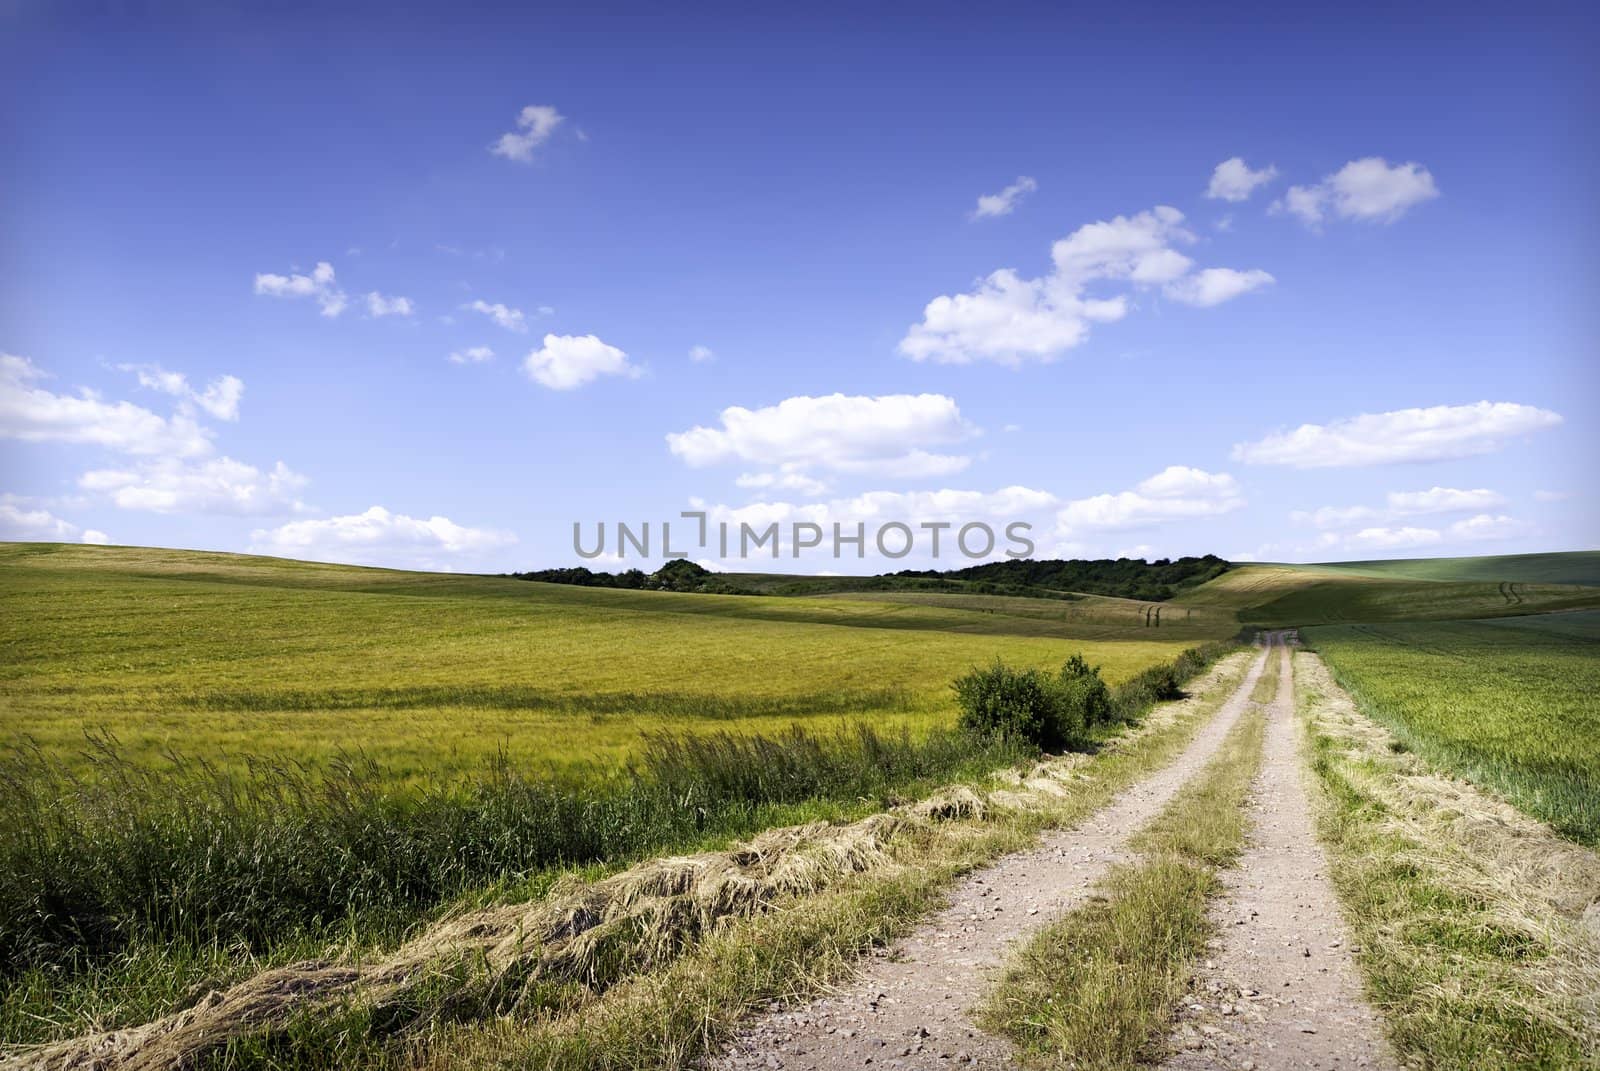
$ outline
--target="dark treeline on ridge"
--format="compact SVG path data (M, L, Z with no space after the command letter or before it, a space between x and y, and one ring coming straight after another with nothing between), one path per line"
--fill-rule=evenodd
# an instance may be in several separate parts
M724 594L812 595L851 591L911 590L1063 598L1082 593L1160 602L1227 572L1231 564L1213 554L1172 559L1014 560L991 562L950 570L911 570L868 576L821 577L747 573L714 573L687 559L669 561L653 574L636 568L617 573L593 571L582 566L507 574L517 579L579 586Z

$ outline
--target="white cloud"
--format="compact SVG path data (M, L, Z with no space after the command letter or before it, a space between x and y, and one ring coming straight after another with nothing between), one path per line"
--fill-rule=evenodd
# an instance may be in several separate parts
M949 474L965 468L970 460L964 456L936 453L929 449L967 440L978 432L962 418L956 402L948 396L934 394L869 396L835 394L826 396L795 396L774 405L753 410L738 406L727 407L720 415L720 427L699 426L666 436L670 451L692 466L701 467L735 460L796 471L813 468L843 473L913 477Z
M110 543L110 537L104 532L94 529L85 529L82 533L80 540L83 544L102 545L106 545Z
M25 357L0 353L0 437L32 442L61 442L97 445L125 453L139 455L197 456L211 452L210 432L200 427L191 414L181 411L167 418L128 402L106 402L87 389L74 396L53 393L35 385L47 375ZM220 393L214 402L225 413L230 405Z
M1352 525L1374 522L1384 519L1385 515L1383 511L1364 506L1351 507L1323 507L1313 511L1294 511L1290 513L1290 520L1298 524L1309 524L1321 529L1338 528L1346 528Z
M461 556L478 554L514 544L517 537L506 531L462 526L441 515L424 520L394 513L375 505L363 513L329 518L294 521L276 528L255 530L252 535L252 552L291 557L359 564L407 565L425 567L447 564Z
M1484 510L1504 505L1506 500L1499 493L1483 488L1467 490L1435 486L1425 491L1409 492L1390 492L1386 499L1390 508L1398 514L1428 514Z
M512 308L500 303L491 303L478 299L461 307L484 314L500 327L519 333L525 333L528 329L524 313L520 309Z
M1386 495L1386 509L1363 506L1341 507L1323 507L1314 511L1293 511L1289 519L1300 524L1309 524L1322 529L1349 528L1358 525L1377 525L1410 516L1481 510L1505 504L1505 497L1489 489L1464 490L1436 486L1425 491L1391 492Z
M1334 543L1349 551L1383 551L1415 548L1434 545L1441 541L1441 534L1435 529L1406 526L1395 528L1376 526L1363 529L1354 533L1326 541L1328 546Z
M1010 214L1026 195L1037 190L1037 183L1032 177L1020 176L1017 180L997 194L980 196L977 201L977 206L973 214L974 219L1003 216Z
M1390 166L1382 157L1369 157L1350 162L1315 186L1292 186L1273 207L1273 211L1293 214L1310 226L1320 226L1330 209L1339 218L1363 221L1389 223L1398 219L1414 206L1439 195L1433 176L1424 166L1414 162Z
M336 318L348 304L347 295L337 286L334 269L329 262L318 262L310 274L291 274L257 273L254 278L254 292L258 295L286 298L314 298L320 306L322 315Z
M413 303L410 298L398 296L387 297L373 290L365 295L369 315L374 318L378 318L393 315L408 317L414 313Z
M1217 165L1210 180L1205 196L1212 199L1219 199L1234 203L1246 201L1256 188L1274 179L1278 173L1276 167L1271 165L1259 170L1251 170L1242 158L1236 156Z
M1246 504L1236 480L1230 474L1209 472L1185 466L1172 466L1139 483L1133 490L1099 495L1067 502L1056 514L1058 534L1066 538L1087 531L1139 528L1172 520L1217 516L1240 508Z
M495 355L493 350L486 346L476 346L453 352L448 355L448 361L458 364L481 363L492 359Z
M1087 339L1091 324L1116 321L1127 315L1129 296L1090 297L1086 288L1098 281L1118 281L1135 288L1178 283L1194 263L1172 245L1195 241L1179 211L1165 205L1131 216L1087 224L1052 245L1053 271L1038 279L1025 279L1012 269L995 270L968 293L936 297L925 306L922 322L912 326L897 347L901 354L913 360L960 364L983 360L1013 366L1029 360L1050 361ZM1216 296L1214 303L1243 292L1225 293L1225 283L1197 284L1196 295ZM1234 273L1254 280L1255 273Z
M212 380L203 391L193 390L184 374L168 371L157 365L122 364L117 366L118 370L135 373L141 386L168 394L198 406L214 418L236 422L244 389L244 383L233 375L224 375Z
M688 355L691 362L698 363L704 363L709 362L715 359L715 352L710 348L703 345L695 345L689 350Z
M575 336L547 334L540 349L530 352L524 360L523 367L527 375L545 387L555 390L575 389L603 375L624 375L637 378L640 369L630 363L626 352L602 342L596 335Z
M506 132L490 148L491 154L526 163L532 162L534 150L548 139L565 119L554 107L547 105L528 105L523 108L517 118L518 131Z
M80 530L77 526L43 509L27 509L13 501L0 500L0 539L19 541L35 541L64 542L78 539Z
M807 496L817 496L828 492L828 484L802 473L792 471L788 472L745 473L737 477L735 483L739 488L766 490L791 490Z
M1448 531L1453 538L1471 541L1485 541L1510 539L1531 534L1535 529L1533 525L1504 514L1496 515L1485 513L1453 523Z
M1198 307L1212 307L1274 282L1274 276L1262 270L1239 271L1227 268L1207 268L1176 280L1166 285L1163 291L1167 296L1182 303Z
M260 514L296 511L305 508L295 495L308 481L280 461L267 472L225 456L192 463L168 458L129 469L105 469L86 472L79 480L79 486L87 491L107 494L119 508L164 513Z
M1451 459L1487 453L1500 448L1508 439L1560 425L1562 417L1554 412L1516 403L1484 401L1468 405L1416 408L1356 416L1325 425L1305 424L1294 430L1272 434L1256 442L1235 445L1231 457L1248 463L1286 465L1302 469L1357 466Z

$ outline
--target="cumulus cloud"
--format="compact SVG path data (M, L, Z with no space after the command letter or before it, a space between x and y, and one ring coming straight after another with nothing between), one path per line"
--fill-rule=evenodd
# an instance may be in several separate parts
M106 494L119 508L164 513L266 514L299 511L305 508L296 495L309 481L280 462L266 471L225 456L194 462L168 458L130 468L93 470L80 477L78 486L87 491Z
M369 317L378 318L394 315L408 317L414 313L414 307L410 298L398 296L385 296L375 290L365 295Z
M1374 525L1412 516L1483 510L1505 504L1504 496L1489 489L1466 490L1436 486L1425 491L1391 492L1386 495L1386 508L1364 506L1338 507L1323 507L1313 511L1293 511L1289 519L1300 524L1309 524L1322 529L1348 528L1358 525Z
M1452 538L1469 541L1491 541L1517 538L1531 534L1536 530L1533 525L1507 515L1483 513L1451 524L1449 531Z
M1168 286L1178 295L1214 298L1211 305L1261 285L1254 273L1236 273L1250 282L1242 288L1221 278L1189 288L1178 284L1194 263L1173 245L1195 241L1181 212L1167 205L1143 212L1085 225L1052 245L1052 271L1037 279L1026 279L1012 269L999 269L980 281L972 292L937 297L926 305L921 322L912 326L897 348L911 360L958 364L987 361L1014 366L1029 360L1050 361L1087 339L1091 324L1119 321L1129 310L1128 294L1092 298L1087 289L1097 282L1117 282L1133 288Z
M493 359L495 353L489 346L478 346L452 352L447 356L450 362L458 364L481 363Z
M696 345L691 347L688 354L690 361L696 363L706 363L715 359L715 352L710 348L703 345Z
M478 312L487 316L500 327L519 333L525 333L528 329L523 311L500 303L491 304L479 298L461 308Z
M793 491L808 496L818 496L828 491L828 484L800 472L789 471L785 472L746 473L736 477L735 483L739 488L762 490L784 490Z
M191 413L181 411L168 418L126 401L107 402L87 389L76 395L58 394L36 385L48 376L26 357L0 353L0 437L32 442L60 442L96 445L132 455L200 456L211 452L210 433L199 425ZM224 413L237 408L237 397L228 386L213 395L212 404Z
M1434 178L1426 168L1415 162L1391 165L1381 156L1353 160L1315 186L1292 186L1273 207L1273 211L1294 214L1309 226L1318 227L1330 213L1342 219L1387 223L1397 220L1411 208L1440 195Z
M517 130L503 134L489 149L492 154L524 163L531 163L535 149L549 139L565 118L556 109L548 105L528 105L523 108L517 118Z
M257 273L254 278L254 292L259 295L283 298L311 298L317 302L324 317L337 317L348 305L348 297L337 285L334 268L329 262L317 262L311 273L282 275L273 273Z
M1407 409L1355 416L1325 425L1305 424L1292 431L1275 433L1255 442L1235 445L1231 457L1247 463L1285 465L1303 469L1358 466L1452 459L1483 454L1499 449L1509 439L1560 425L1563 417L1551 411L1517 403L1480 401L1476 404Z
M224 375L214 379L201 391L193 390L184 374L167 371L158 365L120 364L117 370L135 373L141 386L168 394L199 407L214 418L236 422L244 389L244 383L233 375Z
M1355 551L1384 551L1416 548L1435 545L1443 538L1436 529L1417 527L1389 527L1375 526L1362 529L1354 533L1337 537L1337 544L1346 550Z
M1246 201L1256 188L1273 180L1278 174L1276 167L1271 165L1259 170L1251 170L1242 158L1236 156L1217 165L1210 180L1205 196L1211 199L1218 199L1235 203Z
M1170 466L1127 491L1103 494L1067 502L1056 514L1057 533L1065 538L1089 531L1139 528L1167 521L1215 516L1231 512L1246 504L1236 480L1227 473L1214 473L1186 466Z
M738 461L796 472L812 468L842 473L922 477L953 473L968 466L968 457L934 452L938 448L974 437L978 431L962 417L955 400L947 396L934 394L870 396L850 396L838 393L825 396L797 396L757 410L734 405L721 411L719 427L698 426L666 437L671 452L695 467Z
M110 537L105 532L94 529L86 529L81 533L80 542L85 544L100 545L106 545L110 543Z
M1274 276L1263 270L1240 271L1227 268L1207 268L1180 278L1166 285L1163 291L1169 298L1196 307L1212 307L1274 282Z
M639 369L630 363L625 352L602 341L595 335L576 336L547 334L540 349L530 352L524 360L523 369L528 376L545 387L555 390L570 390L584 385L601 376L618 375L637 377Z
M1309 524L1320 529L1341 528L1378 521L1385 516L1384 512L1367 506L1355 506L1351 507L1324 507L1311 511L1298 510L1290 512L1290 520L1298 524Z
M360 514L294 521L275 528L254 530L252 537L252 552L305 559L362 564L428 567L447 566L459 558L509 546L517 541L512 533L494 529L466 527L440 515L422 519L392 512L378 505Z
M78 526L57 516L42 508L28 509L10 496L0 497L0 539L16 541L37 541L60 542L77 541L81 531Z
M1435 486L1425 491L1405 492L1390 492L1386 497L1389 508L1399 514L1430 514L1484 510L1504 505L1506 500L1503 495L1486 488L1468 490Z
M979 196L973 215L973 219L978 219L1002 216L1012 213L1017 205L1027 195L1037 190L1037 183L1032 177L1020 176L1017 180L997 194Z

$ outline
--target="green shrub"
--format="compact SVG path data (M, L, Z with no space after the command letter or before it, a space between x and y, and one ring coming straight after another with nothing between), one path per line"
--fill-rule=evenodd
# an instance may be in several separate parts
M1061 668L1057 683L1062 709L1071 720L1086 727L1093 727L1111 721L1113 713L1111 692L1101 676L1099 667L1089 665L1081 654L1074 653Z
M1008 666L997 659L990 667L972 669L953 683L961 713L959 721L961 727L979 736L1024 741L1043 750L1058 750L1080 735L1085 723L1063 704L1063 691L1058 681L1035 669L1020 670Z

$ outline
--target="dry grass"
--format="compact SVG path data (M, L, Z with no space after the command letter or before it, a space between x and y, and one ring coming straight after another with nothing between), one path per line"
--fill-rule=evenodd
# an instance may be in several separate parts
M1549 828L1467 784L1439 773L1360 713L1314 654L1297 654L1298 698L1318 787L1319 828L1330 849L1332 876L1363 949L1357 960L1399 1052L1422 1066L1455 1068L1600 1067L1600 856L1553 833Z

